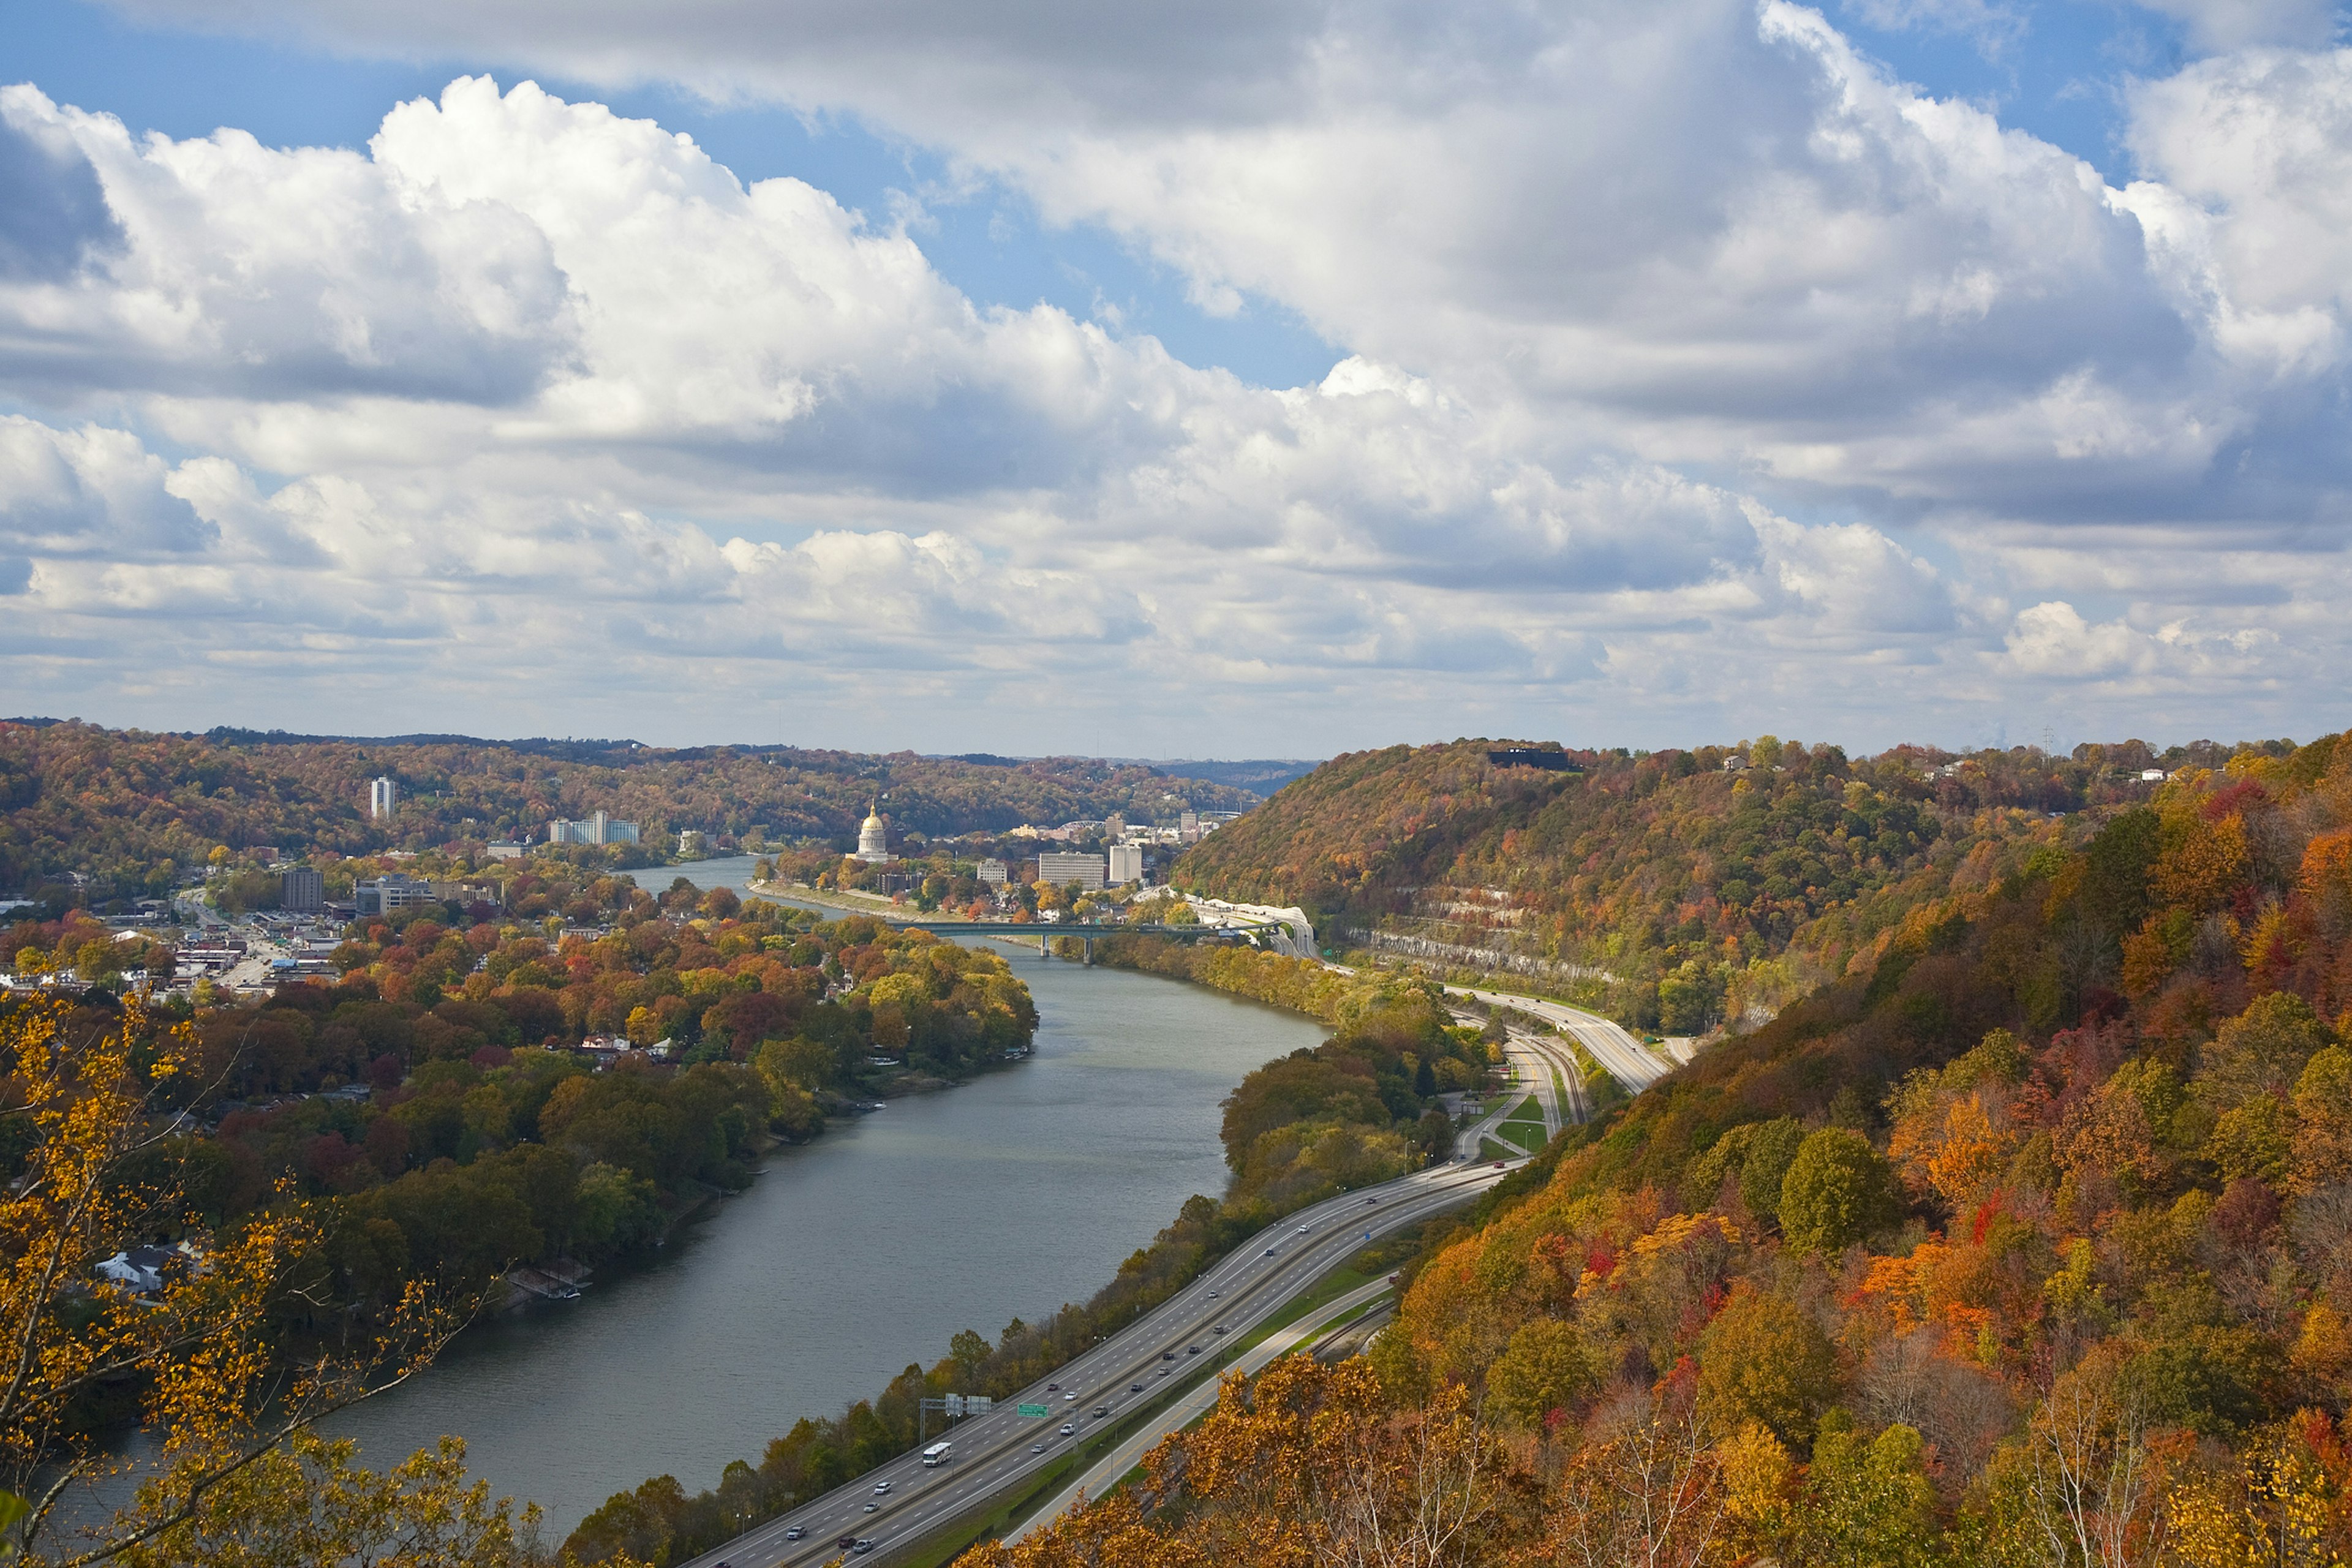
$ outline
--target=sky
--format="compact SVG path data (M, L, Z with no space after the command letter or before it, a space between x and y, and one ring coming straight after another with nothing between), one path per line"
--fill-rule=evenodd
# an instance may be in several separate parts
M1187 6L880 0L0 1L0 710L152 728L577 735L1034 754L1300 756L1470 734L1651 748L1777 734L1865 749L2311 736L2343 727L2352 650L2352 52L2345 11L2322 0L1579 0L1576 4L1196 0Z

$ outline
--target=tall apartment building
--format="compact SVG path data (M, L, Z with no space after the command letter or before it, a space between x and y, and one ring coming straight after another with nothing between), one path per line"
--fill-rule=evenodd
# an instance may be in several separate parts
M372 820L383 821L391 819L394 813L399 788L390 777L380 776L370 783L369 813Z
M323 877L318 869L308 867L293 867L280 870L280 909L291 912L320 912L324 907Z
M1043 853L1038 858L1038 880L1055 887L1063 887L1074 882L1086 890L1099 890L1105 887L1106 861L1103 856L1079 853Z
M1181 812L1179 819L1179 835L1181 842L1188 845L1197 842L1201 836L1201 818L1195 811Z
M1144 848L1140 844L1122 844L1112 845L1108 851L1108 878L1109 885L1119 886L1142 880L1144 873Z
M611 818L604 810L598 810L586 819L567 821L560 819L551 822L547 842L551 844L579 844L605 845L640 842L640 830L636 823Z

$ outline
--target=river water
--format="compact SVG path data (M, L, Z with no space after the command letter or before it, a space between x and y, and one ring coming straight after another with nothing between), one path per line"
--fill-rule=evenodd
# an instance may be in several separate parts
M1323 1037L1312 1020L1174 981L1054 961L998 943L1034 996L1041 1020L1032 1058L950 1090L893 1101L881 1112L834 1124L814 1143L772 1153L753 1186L681 1234L654 1268L597 1281L577 1303L540 1305L471 1331L421 1378L348 1413L335 1423L380 1468L449 1432L467 1438L469 1466L499 1493L540 1502L556 1540L614 1491L667 1471L693 1491L714 1484L729 1459L751 1459L801 1415L834 1415L851 1400L873 1395L911 1362L939 1360L955 1331L972 1327L993 1340L1016 1314L1032 1320L1093 1293L1194 1194L1223 1191L1219 1100L1252 1068ZM743 887L752 862L741 857L635 874L656 892L682 872L701 886Z

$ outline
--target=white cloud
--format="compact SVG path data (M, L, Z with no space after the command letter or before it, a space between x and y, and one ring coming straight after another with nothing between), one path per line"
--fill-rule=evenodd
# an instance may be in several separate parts
M2020 611L2005 641L2009 663L2021 673L2064 679L2099 679L2145 669L2153 665L2156 645L2120 619L2094 625L2085 621L2071 604L2051 600Z
M2331 42L2337 27L2337 0L2137 0L2147 8L2186 24L2192 45L2200 50L2230 50L2256 46L2318 47Z
M1348 350L1319 384L1265 389L1056 310L979 310L935 270L912 233L789 177L748 184L661 126L476 77L391 111L365 152L268 149L238 132L173 142L12 88L0 93L0 170L28 169L73 238L0 274L0 384L28 413L18 508L0 551L50 647L89 647L107 617L183 618L193 660L303 645L325 683L386 661L461 686L475 667L603 659L620 690L772 682L891 681L909 703L1066 701L1202 713L1236 690L1262 746L1288 731L1280 693L1312 701L1337 744L1559 701L1681 731L1743 701L1894 726L2067 679L2211 698L2221 721L2343 649L2343 263L2352 263L2352 114L2343 57L2270 51L2204 62L2133 100L2141 180L2126 190L1979 107L1925 98L1859 56L1820 14L1775 0L1612 0L1560 11L1254 7L1160 19L807 5L756 16L718 0L627 15L422 3L288 15L343 46L479 50L844 111L946 151L961 175L1017 184L1052 222L1099 224L1180 271L1206 308L1270 298ZM142 545L67 452L79 441L161 497ZM1996 7L1939 5L1888 19L1991 27Z

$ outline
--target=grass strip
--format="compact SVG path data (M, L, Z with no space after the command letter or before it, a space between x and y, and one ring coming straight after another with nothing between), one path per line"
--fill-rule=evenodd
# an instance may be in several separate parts
M1508 1121L1500 1125L1496 1130L1502 1137L1518 1145L1524 1152L1531 1153L1540 1150L1548 1141L1543 1125L1539 1122Z

